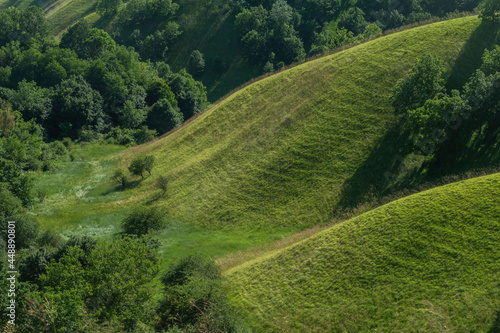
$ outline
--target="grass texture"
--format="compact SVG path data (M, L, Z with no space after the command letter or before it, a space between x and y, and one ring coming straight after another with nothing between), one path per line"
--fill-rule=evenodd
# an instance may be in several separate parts
M227 275L233 299L249 316L250 325L257 332L498 332L500 328L500 259L500 173L451 184L416 194L388 204L322 232L256 263L233 268Z

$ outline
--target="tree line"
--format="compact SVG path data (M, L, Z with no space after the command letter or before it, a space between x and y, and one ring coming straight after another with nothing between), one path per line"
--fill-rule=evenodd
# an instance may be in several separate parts
M24 11L12 8L0 11L3 27L0 33L0 99L11 104L13 109L19 111L26 122L32 120L41 126L45 140L61 139L67 137L74 139L91 139L109 133L115 137L128 137L130 143L141 143L155 135L165 133L205 108L207 104L205 87L184 70L174 73L164 61L142 62L140 56L133 48L119 45L105 31L92 27L84 20L69 28L59 43L55 42L50 33L50 28L41 9L36 7L30 7Z
M259 64L264 64L264 71L273 71L291 63L304 60L306 56L312 56L341 46L356 40L378 36L385 30L437 17L442 17L452 12L474 11L478 6L481 0L453 1L438 0L430 1L419 0L403 1L379 0L380 1L363 0L345 1L339 0L302 0L298 1L276 0L235 0L231 1L238 11L235 20L235 26L239 33L244 51L243 55L249 60Z

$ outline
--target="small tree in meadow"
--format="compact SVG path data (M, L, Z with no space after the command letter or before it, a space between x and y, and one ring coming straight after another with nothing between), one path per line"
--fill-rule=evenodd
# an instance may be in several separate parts
M163 195L164 194L167 192L168 186L168 182L169 182L167 177L160 175L157 179L155 185L155 187L163 191Z
M122 223L122 226L126 234L132 234L140 236L145 235L152 231L157 230L161 230L166 226L166 222L162 213L158 209L157 207L145 207L141 206L133 211Z
M118 183L124 188L127 186L128 180L127 176L126 175L123 171L124 170L119 169L114 172L113 179L115 181Z
M144 157L144 167L145 171L147 171L150 176L151 174L151 172L154 166L155 161L155 157L152 155L148 155Z

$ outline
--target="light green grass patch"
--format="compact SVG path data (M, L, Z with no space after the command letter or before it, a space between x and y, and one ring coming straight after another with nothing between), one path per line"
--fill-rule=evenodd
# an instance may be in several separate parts
M234 302L247 312L251 324L256 332L445 332L493 332L495 319L500 311L500 206L500 173L465 181L423 192L388 204L323 232L270 258L249 266L245 265L229 274L228 281Z

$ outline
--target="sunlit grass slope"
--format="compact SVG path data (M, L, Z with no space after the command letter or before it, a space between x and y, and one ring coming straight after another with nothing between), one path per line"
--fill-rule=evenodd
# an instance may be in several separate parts
M256 332L499 332L500 328L500 204L500 173L448 185L404 198L381 207L318 234L269 258L252 265L237 268L228 274L228 281L235 303L245 310Z
M388 99L396 81L405 75L419 57L430 52L441 56L451 69L463 47L480 23L478 17L467 17L412 29L381 38L332 55L309 62L252 84L212 107L195 120L155 142L128 150L123 155L123 168L136 155L154 154L158 162L152 176L140 185L134 198L138 203L146 201L152 194L155 178L161 174L171 179L168 195L154 202L166 209L173 218L211 228L234 226L239 228L296 230L317 224L330 222L332 213L341 201L343 188L356 173L358 186L368 186L374 176L383 179L386 162L397 154L398 141L381 141L397 122ZM358 172L373 151L383 145L391 148L383 150L389 155L375 156L381 161L364 172Z
M0 0L0 8L16 7L20 9L25 9L30 6L36 6L40 7L45 11L48 21L51 25L53 34L59 35L70 26L91 13L95 11L97 0L57 0L53 1L47 0Z

